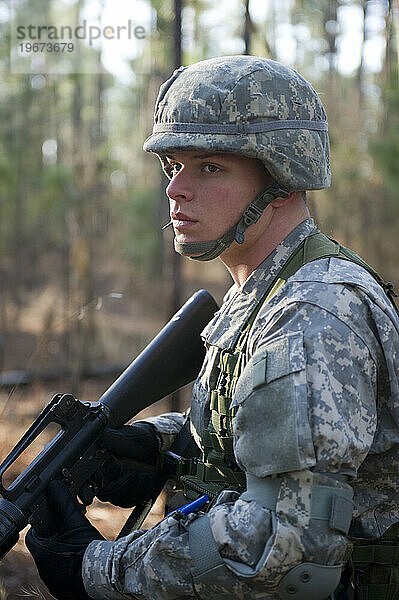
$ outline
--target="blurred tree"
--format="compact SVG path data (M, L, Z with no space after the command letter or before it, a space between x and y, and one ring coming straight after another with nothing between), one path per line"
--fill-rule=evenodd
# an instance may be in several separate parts
M182 304L183 291L182 270L181 256L172 250L171 260L172 264L172 290L171 297L170 316L172 316L178 311ZM182 65L182 18L183 0L174 0L174 68L177 69ZM171 394L170 403L170 409L173 413L181 411L181 398L179 390Z
M328 110L332 150L333 186L328 192L318 193L314 205L317 217L325 229L358 251L393 278L399 278L394 251L397 234L397 117L397 89L395 85L398 37L395 22L398 18L398 0L265 0L261 5L253 0L231 0L227 14L210 0L145 0L152 11L152 30L142 54L131 61L132 76L130 84L97 68L85 75L17 75L9 73L8 23L0 19L0 100L0 329L23 327L19 318L27 306L34 303L39 291L52 286L60 296L54 307L56 319L64 321L59 333L71 328L69 355L75 357L76 382L83 365L101 352L95 318L82 308L115 282L137 304L142 303L152 318L168 318L172 285L179 283L173 267L170 231L163 235L160 228L167 220L166 179L160 176L153 158L142 153L141 145L152 126L152 111L159 86L182 61L186 64L220 54L248 51L292 64L313 82ZM344 74L340 62L352 26L354 55L359 51L360 61L351 73ZM380 43L385 35L386 51L381 74L370 68L370 48L374 39ZM50 19L52 4L49 0L36 0L34 12ZM181 12L181 56L176 58L178 20L173 10ZM355 23L348 24L348 11L359 16L359 41L355 36ZM22 15L32 8L28 0L19 0L15 5ZM68 4L71 13L88 7L88 0ZM180 301L188 294L189 281L183 281ZM101 65L101 53L94 51L92 59ZM80 315L80 321L72 323L71 315ZM149 67L140 74L141 60ZM385 18L385 30L377 24ZM0 11L8 4L0 0Z
M250 0L244 0L244 29L243 34L244 46L244 50L243 54L247 55L251 55L251 39L254 28L251 18L250 11Z
M378 250L379 259L384 266L390 278L399 281L399 267L396 254L392 251L396 244L399 224L399 173L398 169L399 159L399 89L397 44L394 43L394 36L399 37L398 23L395 19L395 3L390 1L386 24L386 62L382 78L382 97L384 109L381 113L380 126L377 136L369 139L369 148L376 166L376 173L381 186L380 208L376 219L374 213L372 238L375 246ZM381 231L385 232L381 239Z

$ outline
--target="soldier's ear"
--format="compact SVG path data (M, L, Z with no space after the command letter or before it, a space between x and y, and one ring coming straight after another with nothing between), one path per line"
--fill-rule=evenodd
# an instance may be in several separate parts
M271 203L272 207L278 208L284 206L290 202L297 194L301 194L301 192L291 191L288 196L284 198L275 198Z

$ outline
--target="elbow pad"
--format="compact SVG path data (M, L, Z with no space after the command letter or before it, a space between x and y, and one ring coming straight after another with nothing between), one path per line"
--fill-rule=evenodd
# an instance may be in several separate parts
M201 516L189 525L189 543L193 566L192 573L194 582L200 586L214 584L227 588L229 580L237 578L247 585L264 586L264 592L277 592L282 600L324 600L338 585L346 556L347 543L342 534L348 533L352 515L352 491L349 486L340 484L323 475L304 472L284 477L258 478L247 473L247 490L240 497L241 501L254 502L271 512L274 521L273 534L266 542L262 554L254 567L221 556L213 534L208 515ZM339 549L340 562L336 562L337 554L328 555L330 544ZM318 562L313 563L302 559L306 556L317 556ZM299 502L301 494L309 502L301 506ZM299 488L297 496L290 491Z

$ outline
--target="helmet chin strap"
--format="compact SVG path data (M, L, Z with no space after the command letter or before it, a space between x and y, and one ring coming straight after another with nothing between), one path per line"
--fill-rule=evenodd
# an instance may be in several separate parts
M244 235L247 228L258 221L266 207L275 199L279 197L284 198L288 197L290 192L282 188L278 184L273 183L260 192L252 202L247 207L238 222L234 225L221 237L216 240L195 242L177 242L175 237L174 244L175 251L182 255L190 257L194 260L204 261L208 261L217 257L235 241L239 244L244 244Z

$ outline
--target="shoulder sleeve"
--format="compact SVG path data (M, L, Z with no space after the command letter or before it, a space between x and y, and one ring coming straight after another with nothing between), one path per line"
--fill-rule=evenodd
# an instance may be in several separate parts
M364 323L363 331L355 331L337 315L315 304L293 301L274 314L272 321L266 324L257 323L258 331L256 348L238 383L233 401L237 411L234 423L236 459L243 469L259 477L308 468L354 476L370 448L376 428L376 388L377 370L372 355L379 355L378 343L374 339L374 347L370 348L371 341L370 326Z

